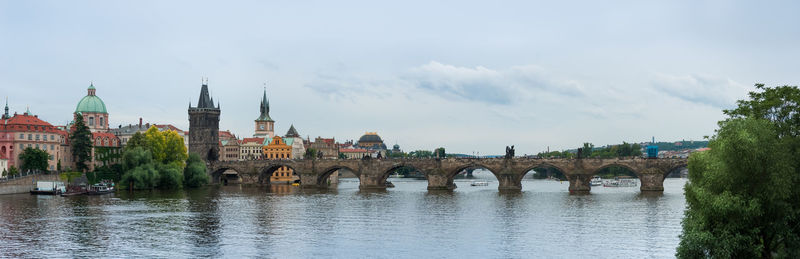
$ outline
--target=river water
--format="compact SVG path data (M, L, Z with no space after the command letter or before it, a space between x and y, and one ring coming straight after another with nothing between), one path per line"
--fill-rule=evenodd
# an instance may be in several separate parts
M357 179L343 179L336 190L310 191L290 186L255 187L219 186L183 191L122 192L110 195L70 197L19 195L0 195L0 257L191 257L350 258L666 258L673 257L678 243L685 203L682 189L686 179L666 179L663 194L642 196L637 188L594 187L590 195L569 195L567 182L543 180L524 180L522 193L499 193L496 180L487 186L472 187L469 180L456 180L458 188L451 192L426 191L427 181L390 178L396 187L383 192L359 191Z

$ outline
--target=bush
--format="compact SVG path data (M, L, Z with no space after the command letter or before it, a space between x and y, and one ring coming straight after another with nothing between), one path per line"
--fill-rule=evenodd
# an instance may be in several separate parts
M197 153L191 153L188 158L186 164L184 171L184 184L188 187L198 187L206 184L209 182L209 178L206 166L204 162Z

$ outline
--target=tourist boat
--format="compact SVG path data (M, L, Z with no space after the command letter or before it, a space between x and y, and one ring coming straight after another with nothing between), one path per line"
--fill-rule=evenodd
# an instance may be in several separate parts
M595 176L591 179L590 184L592 186L598 186L603 185L602 177L601 179L599 176Z
M388 181L385 182L385 187L390 188L396 187L395 186L392 182Z
M473 181L471 184L471 186L488 186L488 182L486 181Z
M605 187L634 187L638 186L638 183L636 179L632 179L624 178L622 179L618 178L614 178L616 179L606 182L604 182L603 185Z
M33 195L58 195L65 192L66 188L63 182L45 181L37 181L35 187L29 191Z

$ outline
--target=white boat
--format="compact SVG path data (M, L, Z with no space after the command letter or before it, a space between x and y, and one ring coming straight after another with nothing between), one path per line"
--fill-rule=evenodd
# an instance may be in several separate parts
M488 186L488 182L486 181L473 181L471 184L471 186Z
M591 179L590 184L592 186L598 186L603 185L603 180L599 176L595 176Z
M604 187L634 187L638 186L638 182L637 179L627 179L623 178L623 179L616 178L613 180L602 183Z

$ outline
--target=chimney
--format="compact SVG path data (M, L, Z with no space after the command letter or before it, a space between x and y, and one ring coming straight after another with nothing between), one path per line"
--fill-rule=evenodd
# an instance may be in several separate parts
M140 116L139 122L139 126L141 129L142 123L142 119Z

